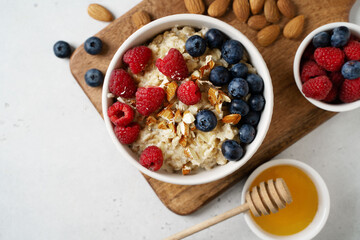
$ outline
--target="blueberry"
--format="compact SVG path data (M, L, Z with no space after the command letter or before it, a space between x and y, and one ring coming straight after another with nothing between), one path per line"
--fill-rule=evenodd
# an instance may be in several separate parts
M102 73L102 72L97 69L91 69L87 71L85 75L85 81L89 86L94 87L100 86L103 82L104 77Z
M216 127L217 123L217 119L215 115L212 111L208 110L200 110L197 114L196 116L195 123L196 128L200 130L200 131L207 132L211 131Z
M227 140L222 144L221 149L222 153L225 158L230 161L236 161L240 160L243 155L244 152L243 149L240 144L233 140Z
M233 99L230 104L230 106L229 110L231 114L239 114L243 117L247 115L249 111L249 107L247 103L244 101L240 99Z
M246 64L242 63L238 63L234 65L233 65L231 69L230 68L230 73L231 73L233 77L237 77L244 78L247 76L248 70L248 66L247 68Z
M203 55L206 50L206 41L201 37L197 35L194 35L187 39L186 43L185 44L186 51L193 57L198 57L202 55Z
M213 28L209 30L208 30L205 35L205 39L210 49L211 48L216 48L221 49L222 46L225 40L225 36L220 30Z
M334 29L333 28L333 32L331 36L331 45L334 47L342 47L346 45L350 37L350 32L348 28L344 26L341 26Z
M71 48L69 44L67 42L63 41L59 41L54 44L53 49L55 55L60 58L65 58L70 57L71 53Z
M358 61L352 60L354 61L349 61L345 63L342 67L341 72L344 78L347 79L355 79L360 77L360 62Z
M221 86L227 84L230 80L231 77L229 72L225 67L221 66L217 66L211 70L209 78L210 82L211 82L216 86Z
M264 107L265 103L265 101L264 97L260 94L254 94L253 96L252 94L248 101L248 103L250 107L251 110L256 111L262 111Z
M244 50L243 46L239 41L231 39L231 40L226 41L222 47L222 52L221 50L222 57L227 63L232 64L238 63L242 58L243 56Z
M261 93L263 89L264 85L263 80L259 75L255 74L248 74L246 81L248 82L250 91L252 93Z
M100 53L102 49L102 40L97 37L91 37L87 39L84 44L84 48L86 52L92 55L95 55Z
M253 126L257 126L257 125L259 122L261 114L260 112L250 111L248 114L241 119L241 123L245 124L249 124Z
M314 47L316 48L321 47L325 47L330 46L330 35L326 32L318 32L313 38L312 42Z
M241 78L235 78L229 83L228 87L228 91L232 97L237 98L241 98L245 96L249 93L249 87L247 81Z
M243 124L239 129L239 133L240 141L244 143L250 143L254 140L256 133L256 132L255 128L251 125L247 124Z

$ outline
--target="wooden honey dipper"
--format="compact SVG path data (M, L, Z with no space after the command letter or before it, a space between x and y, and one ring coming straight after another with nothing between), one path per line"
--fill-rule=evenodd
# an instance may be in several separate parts
M245 196L246 202L243 204L224 213L211 218L205 221L175 234L163 240L172 240L181 239L216 224L229 218L249 210L253 213L254 216L258 217L262 215L269 215L271 212L274 213L278 212L278 210L284 208L288 204L292 203L292 198L288 188L285 182L282 178L278 178L274 181L275 180L271 179L266 182L261 182L258 186L254 186L251 191L247 191Z

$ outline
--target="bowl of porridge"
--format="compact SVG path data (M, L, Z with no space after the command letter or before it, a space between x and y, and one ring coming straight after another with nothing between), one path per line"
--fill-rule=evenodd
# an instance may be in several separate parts
M192 14L179 14L158 19L144 26L131 35L121 46L115 54L108 68L104 82L102 96L102 107L106 127L119 152L119 160L125 159L146 175L164 182L183 185L191 185L202 184L217 180L231 174L245 164L255 153L264 139L270 125L273 108L273 91L271 79L267 66L261 55L251 41L235 28L224 22L207 16Z

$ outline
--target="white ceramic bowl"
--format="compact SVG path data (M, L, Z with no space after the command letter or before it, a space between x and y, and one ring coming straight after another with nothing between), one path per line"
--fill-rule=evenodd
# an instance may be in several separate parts
M251 184L260 173L269 168L274 166L281 165L290 165L298 168L307 174L313 182L317 190L318 194L318 209L316 214L312 222L304 229L296 234L284 236L280 236L271 234L263 230L255 223L253 219L249 213L244 214L245 220L248 225L253 232L260 238L266 240L306 240L314 238L321 230L325 224L327 220L329 214L330 208L330 198L328 190L326 184L322 178L313 168L306 164L297 160L287 159L280 159L278 160L272 160L258 167L249 177L245 183L242 193L241 200L243 204L245 201L245 195L249 188Z
M346 22L335 22L328 24L324 25L312 31L302 42L298 48L294 58L293 69L294 76L296 84L299 90L306 99L310 102L316 106L320 108L328 111L339 112L349 111L360 107L360 100L350 103L343 103L335 104L327 103L307 97L303 94L302 89L302 83L300 77L300 64L302 56L307 46L312 43L312 38L318 33L324 31L330 31L335 28L340 26L344 26L348 27L352 34L360 38L360 26L358 25Z
M273 91L271 79L267 66L259 52L249 39L236 29L224 22L210 17L194 14L179 14L161 18L150 23L141 28L131 35L121 46L115 54L108 68L104 82L102 96L102 108L106 127L114 143L120 152L119 156L119 160L126 159L146 175L164 182L183 185L192 185L201 184L217 180L232 173L246 163L253 155L261 144L268 130L272 116L273 106ZM122 57L126 50L132 47L143 44L166 30L170 29L176 25L181 26L189 25L198 28L206 27L219 29L228 36L241 42L249 54L251 62L263 79L264 83L264 96L266 103L257 130L257 135L253 142L246 147L246 152L241 160L237 162L230 162L223 166L219 166L207 171L198 171L197 173L184 176L180 174L169 173L161 169L157 172L151 171L140 165L136 156L127 146L120 144L113 131L113 126L106 113L108 108L113 101L107 97L109 78L112 70L121 67Z

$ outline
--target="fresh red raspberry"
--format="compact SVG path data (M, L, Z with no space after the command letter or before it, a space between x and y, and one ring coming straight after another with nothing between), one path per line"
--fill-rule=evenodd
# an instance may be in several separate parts
M142 87L137 90L136 95L136 108L140 114L145 115L143 116L148 116L155 111L162 105L165 98L166 93L165 93L164 89L163 89L159 87Z
M341 72L330 72L329 74L329 78L335 87L337 87L337 88L343 83L344 79L343 74L342 76Z
M197 84L192 81L188 81L184 82L178 87L177 92L177 98L182 102L187 105L193 105L197 103L201 100L201 93L199 88Z
M359 78L351 80L345 79L340 89L339 98L342 102L347 103L353 102L360 99L360 78Z
M325 70L330 71L336 71L340 70L344 62L345 56L344 52L341 49L333 47L327 47L323 48L317 48L314 53L314 56L315 60L319 66L323 67Z
M302 68L301 75L301 80L303 83L309 80L309 79L317 76L326 75L326 71L322 68L315 62L311 60L305 62Z
M109 117L111 121L114 125L123 126L125 126L129 124L134 118L134 112L132 108L128 105L124 103L119 102L115 102L114 104L109 107L107 112Z
M133 122L128 125L124 127L125 126L120 126L118 125L114 127L114 131L116 136L120 142L120 143L125 144L130 144L134 142L138 137L140 130L140 126L138 123L134 122Z
M184 58L180 51L174 48L171 48L166 56L162 59L157 59L156 64L156 66L159 70L162 73L166 76L171 78L171 79L179 81L185 79L188 75L188 69Z
M130 70L131 68L132 73L136 74L144 70L147 64L151 58L152 53L151 49L145 46L139 46L133 48L129 50L124 54L123 60L127 65L128 63Z
M329 93L328 94L323 100L325 102L331 103L331 102L335 101L335 100L337 97L338 92L338 88L333 85Z
M321 76L313 78L310 79L302 85L302 90L306 97L312 98L318 100L323 100L327 96L330 91L332 87L332 84L330 80L329 80L327 76Z
M163 164L163 155L161 149L156 146L149 146L142 152L140 158L139 163L146 168L153 171L158 171L161 167Z
M360 42L358 41L352 40L354 41L349 41L349 43L344 47L344 51L346 56L348 60L360 60Z
M113 70L110 76L109 85L109 91L115 95L118 96L125 98L130 98L134 97L137 88L135 83L131 76L123 69L117 69Z

